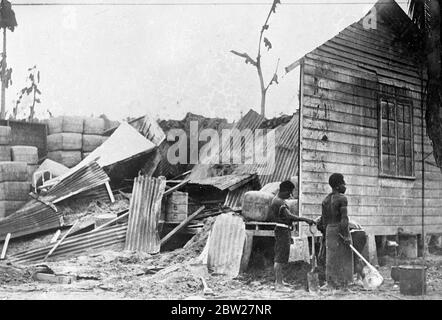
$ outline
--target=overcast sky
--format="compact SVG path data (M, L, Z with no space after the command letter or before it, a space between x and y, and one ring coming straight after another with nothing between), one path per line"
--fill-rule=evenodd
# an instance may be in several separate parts
M112 119L122 119L128 116L139 116L149 112L162 119L181 119L188 112L234 120L251 108L259 112L260 100L259 84L256 70L228 51L233 49L256 57L259 33L273 0L118 0L12 0L18 23L16 31L7 33L8 66L13 68L13 84L6 92L7 111L11 112L19 91L26 83L27 69L36 64L41 74L42 104L37 109L39 117L47 117L47 109L55 115L98 115L105 113ZM266 34L274 48L262 56L267 82L280 58L279 72L280 84L268 90L267 117L275 116L282 113L293 113L297 105L298 78L294 72L284 76L284 67L332 37L345 27L361 18L369 11L376 1L362 0L317 0L320 4L306 0L282 0L270 22L270 28ZM54 6L19 5L40 2L62 4ZM107 5L77 5L86 3L103 3ZM25 99L22 112L29 113ZM406 9L406 1L401 1L401 6Z

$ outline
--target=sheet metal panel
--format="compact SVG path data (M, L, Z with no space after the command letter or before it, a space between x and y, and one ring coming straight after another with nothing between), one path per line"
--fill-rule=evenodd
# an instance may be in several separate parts
M152 178L147 176L139 175L134 182L132 196L130 201L129 214L129 226L127 230L125 250L138 251L149 253L158 253L160 250L160 240L158 232L158 224L160 216L161 206L161 202L166 184L166 180L162 178Z
M210 239L208 254L208 267L211 272L218 274L222 274L233 278L239 275L246 236L245 224L241 216L232 213L229 213L218 216L212 228Z
M0 221L0 239L4 239L8 233L11 233L11 237L14 238L56 228L62 225L62 215L53 209L56 209L53 204L74 196L82 192L96 188L106 183L109 179L103 169L95 162L92 162L79 170L72 173L52 188L43 196L29 201L21 208L11 215Z
M252 174L244 174L242 175L232 175L218 176L200 179L195 179L190 181L189 184L195 184L215 187L223 191L224 190L235 187L239 187L245 184L251 180L255 176Z
M57 258L80 254L91 250L104 249L119 244L123 245L125 240L127 229L127 223L125 224L111 226L95 232L89 232L66 238L48 259L53 260ZM30 263L42 261L46 255L52 248L55 244L51 244L37 248L17 253L11 256L9 260L16 263Z
M234 125L232 130L236 129L241 131L248 128L251 132L246 132L244 139L233 139L233 143L224 141L220 141L221 149L220 153L215 153L209 157L211 159L199 159L199 163L194 166L189 176L189 180L206 178L215 175L216 171L214 168L229 155L232 157L231 150L240 150L241 141L244 141L245 145L253 142L254 135L254 131L259 128L265 119L255 111L251 110ZM205 154L203 148L200 153ZM211 145L207 144L208 148ZM215 165L209 164L214 163Z

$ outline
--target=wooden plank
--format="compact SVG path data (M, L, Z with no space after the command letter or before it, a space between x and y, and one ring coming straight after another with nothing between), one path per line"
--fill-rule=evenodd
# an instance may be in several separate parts
M410 74L417 72L418 68L411 60L405 59L403 57L395 55L386 50L380 50L374 46L369 47L362 43L349 38L345 36L341 35L341 36L338 35L329 41L338 48L338 47L342 48L346 51L351 52L355 52L363 56L369 56L377 61L381 61L395 66L396 67L401 68L405 71L410 72Z
M354 135L341 132L334 132L314 129L308 128L304 128L303 133L303 139L321 140L325 143L329 142L328 141L352 144L376 148L378 145L378 139L375 137L370 137L359 135ZM326 136L326 140L324 142L324 136Z
M316 55L323 59L327 58L330 61L334 61L338 65L344 65L350 68L352 65L355 70L364 70L366 71L371 70L375 70L379 75L383 77L383 81L391 80L393 84L398 82L396 81L412 84L416 86L420 86L420 79L415 76L405 75L397 73L392 73L390 69L383 69L376 66L364 64L356 58L352 59L344 56L331 53L327 50L324 50L321 46L310 53L308 56Z
M335 102L332 104L328 104L329 101L323 101L324 108L320 105L313 105L307 102L304 111L304 116L311 120L327 119L329 121L351 124L369 128L378 128L378 120L375 118L369 118L365 116L357 114L353 114L335 110L331 110L332 106Z
M325 162L334 163L340 163L347 164L364 166L377 167L378 163L377 157L355 156L349 154L337 152L320 152L311 151L309 152L305 152L301 155L303 160L316 161L321 163Z
M52 238L51 237L50 243L55 243L59 237L61 233L61 232L60 228L59 231L58 229Z
M373 119L372 125L369 127L377 127L378 114L378 110L377 105L360 105L350 104L322 97L312 96L305 96L305 105L311 108L315 109L319 109L336 112L340 116L347 114L358 116L366 118ZM420 125L420 120L418 117L418 122L415 122L415 125ZM339 118L336 118L335 121L339 121ZM364 123L361 120L360 123Z
M368 206L391 207L404 207L408 205L414 206L418 206L422 203L422 199L418 197L416 198L382 197L366 196L362 197L360 195L348 197L348 206ZM323 193L309 193L303 192L304 202L305 205L314 204L321 204L325 197L329 192ZM426 207L435 207L440 206L441 200L437 198L430 199L426 198L424 201Z
M317 49L339 57L360 63L366 64L367 66L375 68L377 70L384 70L385 73L393 74L404 77L410 77L419 78L419 75L417 71L412 71L396 66L389 65L385 60L377 58L373 56L363 54L355 50L352 50L348 48L343 48L342 46L336 45L331 42L327 42Z
M78 223L80 220L78 219L66 233L54 246L46 255L43 260L44 261L46 261L50 255L54 252L63 241L75 227Z
M163 238L161 240L161 245L163 245L169 241L173 236L189 224L196 216L202 212L205 208L206 207L202 206L190 216L187 218L176 227Z
M5 259L8 247L10 238L11 237L11 233L8 233L6 236L5 240L4 241L2 250L0 258L0 260L4 260Z
M348 213L351 220L357 220L358 216L368 216L374 218L378 216L407 216L420 217L422 212L422 208L418 205L418 201L416 201L416 207L391 207L369 206L348 206ZM322 204L306 204L305 202L304 213L310 215L320 215L322 211ZM442 208L442 206L435 208L426 208L425 212L425 216L442 216L440 213Z
M350 143L343 143L327 140L329 141L325 142L319 139L304 138L303 140L305 145L304 153L311 152L327 152L332 150L336 150L339 152L351 155L363 156L372 157L377 157L378 151L374 146L363 146L359 145Z
M115 202L115 199L109 183L110 182L106 182L105 185L109 198L112 204L113 203Z
M90 231L89 234L92 233L96 232L120 220L121 220L129 215L129 209L126 209L119 213L120 215L110 221L106 222L105 224L101 225L98 227Z
M390 41L386 40L383 41L378 38L373 38L371 35L359 30L355 28L347 28L340 32L337 37L349 40L350 41L354 41L359 44L367 47L373 47L377 50L383 52L387 52L391 55L398 58L408 59L411 64L412 62L402 48L398 48L398 47L391 44L394 44Z
M373 128L367 127L352 123L350 124L342 122L339 122L331 120L314 119L310 117L305 117L304 122L304 128L323 130L334 132L344 132L348 134L364 136L374 138L378 138L379 132L377 128Z
M71 284L74 277L70 276L60 275L41 273L34 273L32 277L33 277L34 280L39 281L51 283L66 284Z

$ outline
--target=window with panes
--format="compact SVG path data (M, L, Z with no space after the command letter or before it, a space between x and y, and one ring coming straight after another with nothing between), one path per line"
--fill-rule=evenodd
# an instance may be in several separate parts
M379 99L380 109L380 169L381 175L400 177L414 177L413 144L413 131L412 122L413 124L412 104L410 100L406 99L397 92L399 90L394 90L395 94L381 94Z

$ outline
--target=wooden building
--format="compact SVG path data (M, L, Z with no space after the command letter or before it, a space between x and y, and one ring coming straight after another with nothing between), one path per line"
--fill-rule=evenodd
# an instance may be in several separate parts
M321 214L321 202L331 190L328 184L329 175L337 171L345 175L350 218L363 225L370 235L394 235L400 227L406 232L421 234L423 215L426 233L442 233L442 175L440 169L435 166L431 143L425 131L425 105L422 93L425 84L414 46L416 30L405 12L393 1L382 0L362 19L346 28L336 36L286 68L288 72L300 66L300 129L298 142L300 146L299 181L300 215L314 218Z

